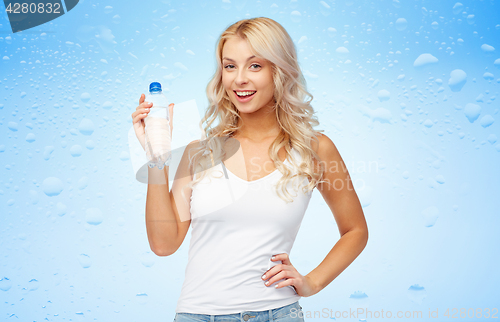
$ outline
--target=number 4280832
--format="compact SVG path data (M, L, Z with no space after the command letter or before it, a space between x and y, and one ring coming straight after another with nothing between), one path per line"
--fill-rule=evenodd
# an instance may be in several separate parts
M23 14L32 13L36 13L43 14L43 13L52 14L50 13L56 14L63 13L59 10L61 9L61 4L59 3L13 3L9 3L5 11L10 14L25 13Z
M448 308L443 315L449 318L489 318L498 319L498 308L483 308L485 309L477 308L478 309L471 308L467 309L463 308L460 309L460 315L458 308L452 308L450 314L450 308Z

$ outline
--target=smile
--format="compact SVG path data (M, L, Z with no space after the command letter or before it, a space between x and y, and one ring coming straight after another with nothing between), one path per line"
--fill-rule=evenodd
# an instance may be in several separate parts
M255 94L257 92L255 91L245 91L239 92L234 91L236 97L238 101L242 102L246 102L251 100ZM239 95L237 94L241 94L241 96Z

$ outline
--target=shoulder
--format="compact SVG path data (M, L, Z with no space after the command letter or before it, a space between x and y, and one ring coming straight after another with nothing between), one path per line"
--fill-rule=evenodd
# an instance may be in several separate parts
M321 155L325 156L335 152L338 152L335 145L331 139L326 135L321 133L317 133L316 136L318 140L313 140L312 143L312 147L316 154L321 157Z
M191 141L188 145L195 144L193 143L197 143L201 140L198 139L196 140Z
M333 165L337 166L341 166L343 163L343 161L339 151L334 143L328 136L321 133L317 133L318 143L314 140L312 145L313 149L316 153L319 159L318 161L324 164L326 168L328 168Z
M190 161L190 157L193 153L197 151L200 144L200 140L193 140L185 147L181 158L181 164L185 166L186 168L187 169L191 163Z
M196 151L200 144L200 140L196 140L192 141L188 144L187 145L184 150L183 157L181 158L185 159L189 159L188 158L189 153L194 153L190 151Z

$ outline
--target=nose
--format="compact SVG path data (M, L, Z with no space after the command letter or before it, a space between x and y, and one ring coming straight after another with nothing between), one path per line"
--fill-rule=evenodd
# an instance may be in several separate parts
M248 80L246 72L244 69L239 69L241 70L238 70L235 80L235 83L239 86L248 83Z

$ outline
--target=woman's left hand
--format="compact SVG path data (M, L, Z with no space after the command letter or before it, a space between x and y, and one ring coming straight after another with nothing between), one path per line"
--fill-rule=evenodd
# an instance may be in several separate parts
M282 253L280 254L274 255L274 259L271 258L272 261L282 261L282 264L277 264L270 269L263 275L262 279L267 282L266 286L271 286L275 282L285 278L286 280L279 283L272 287L280 288L288 286L292 286L298 295L304 297L312 296L318 292L312 281L306 276L301 275L294 267L291 263L287 253Z

